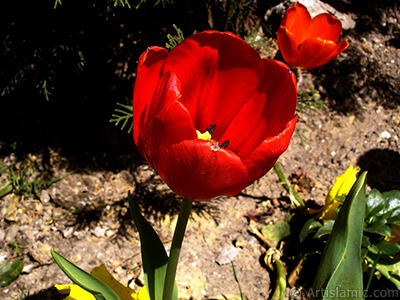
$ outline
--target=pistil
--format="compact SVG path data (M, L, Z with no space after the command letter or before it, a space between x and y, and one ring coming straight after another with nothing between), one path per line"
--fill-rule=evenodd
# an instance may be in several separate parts
M198 130L196 130L198 140L199 139L201 139L206 141L210 141L212 142L212 146L211 147L212 151L217 151L221 148L227 148L229 144L229 140L226 140L220 144L216 141L212 140L211 136L213 132L214 132L216 128L216 124L211 124L213 125L208 126L205 132L203 133L202 133Z

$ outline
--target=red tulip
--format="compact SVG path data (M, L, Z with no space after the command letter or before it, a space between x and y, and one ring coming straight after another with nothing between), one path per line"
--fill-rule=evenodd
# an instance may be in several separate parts
M261 59L257 52L241 39L232 33L227 32L205 31L187 38L170 52L160 47L150 47L140 56L133 98L133 133L135 143L140 152L172 190L181 196L195 200L205 200L221 195L234 195L268 172L278 158L287 148L297 121L295 114L297 95L295 76L286 65L278 61Z
M302 69L309 69L318 67L325 64L334 58L348 47L348 41L341 41L337 43L342 31L342 22L328 13L319 14L312 19L306 7L298 2L288 8L283 18L277 34L277 39L280 50L285 61L292 67Z

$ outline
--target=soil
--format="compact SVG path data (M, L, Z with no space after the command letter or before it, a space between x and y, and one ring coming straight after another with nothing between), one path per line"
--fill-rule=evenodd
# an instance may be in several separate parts
M110 125L95 137L103 139L100 150L45 147L40 151L22 154L13 152L3 153L0 158L3 166L21 169L28 157L33 164L33 175L44 179L63 178L41 190L39 198L22 196L13 214L6 216L8 207L13 199L12 193L0 199L0 261L18 257L24 261L25 267L20 277L7 287L0 289L0 299L63 299L52 286L70 282L51 259L49 249L53 248L86 271L104 263L116 278L133 287L143 286L139 238L129 214L126 198L129 190L145 216L152 223L168 250L179 207L180 200L137 153L129 135ZM399 152L400 124L400 42L400 13L393 1L372 1L367 4L350 6L349 1L328 1L338 10L351 16L356 23L355 28L345 31L342 37L350 42L350 47L330 63L314 70L302 70L299 85L299 92L318 91L317 97L326 107L299 113L300 119L297 130L288 149L279 160L283 170L308 205L321 205L334 180L352 164L368 172L368 189L377 188L381 191L400 189L400 156ZM232 270L231 260L242 290L248 299L267 299L274 285L275 272L264 264L265 247L249 228L251 215L262 216L255 223L260 228L283 218L292 211L287 195L273 170L237 196L219 198L205 202L195 202L183 245L177 277L180 298L202 299L227 294L239 294ZM7 173L3 171L0 178L0 185L8 180ZM275 57L275 52L259 50L265 56ZM272 38L269 42L271 49L276 49L276 41ZM286 263L290 265L290 257L286 257Z

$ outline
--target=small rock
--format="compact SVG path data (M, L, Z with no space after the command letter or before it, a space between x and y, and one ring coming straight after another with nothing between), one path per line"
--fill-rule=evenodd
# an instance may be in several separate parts
M240 252L240 248L237 248L232 245L227 245L229 246L224 247L217 256L215 260L219 265L222 265L230 263L238 254Z
M102 228L99 226L98 226L94 229L93 233L96 237L101 238L105 237L106 230Z
M391 134L387 131L386 130L380 133L380 138L383 139L389 139L391 138Z
M40 200L43 204L48 203L49 203L50 199L50 195L48 191L44 189L45 190L41 190L40 195Z
M14 224L8 228L8 229L4 239L7 243L14 241L16 237L19 230L19 226Z
M50 246L39 241L37 241L32 244L30 248L30 253L34 259L38 262L43 265L50 264L52 261L52 257L50 251L51 247Z
M32 272L32 271L35 267L35 265L31 264L27 264L29 265L24 265L24 266L21 273L26 274L28 274Z
M72 236L72 234L74 231L74 227L68 227L63 230L61 230L63 237L67 239Z

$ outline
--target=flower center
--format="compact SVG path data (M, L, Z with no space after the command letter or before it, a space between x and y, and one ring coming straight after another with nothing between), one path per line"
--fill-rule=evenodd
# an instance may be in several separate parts
M212 139L211 136L214 131L215 131L216 125L217 124L213 124L208 127L207 128L204 133L202 133L198 130L196 130L197 136L197 138L203 140L212 142L211 148L213 151L217 151L221 148L227 148L229 144L229 140L227 140L223 142L220 144Z

